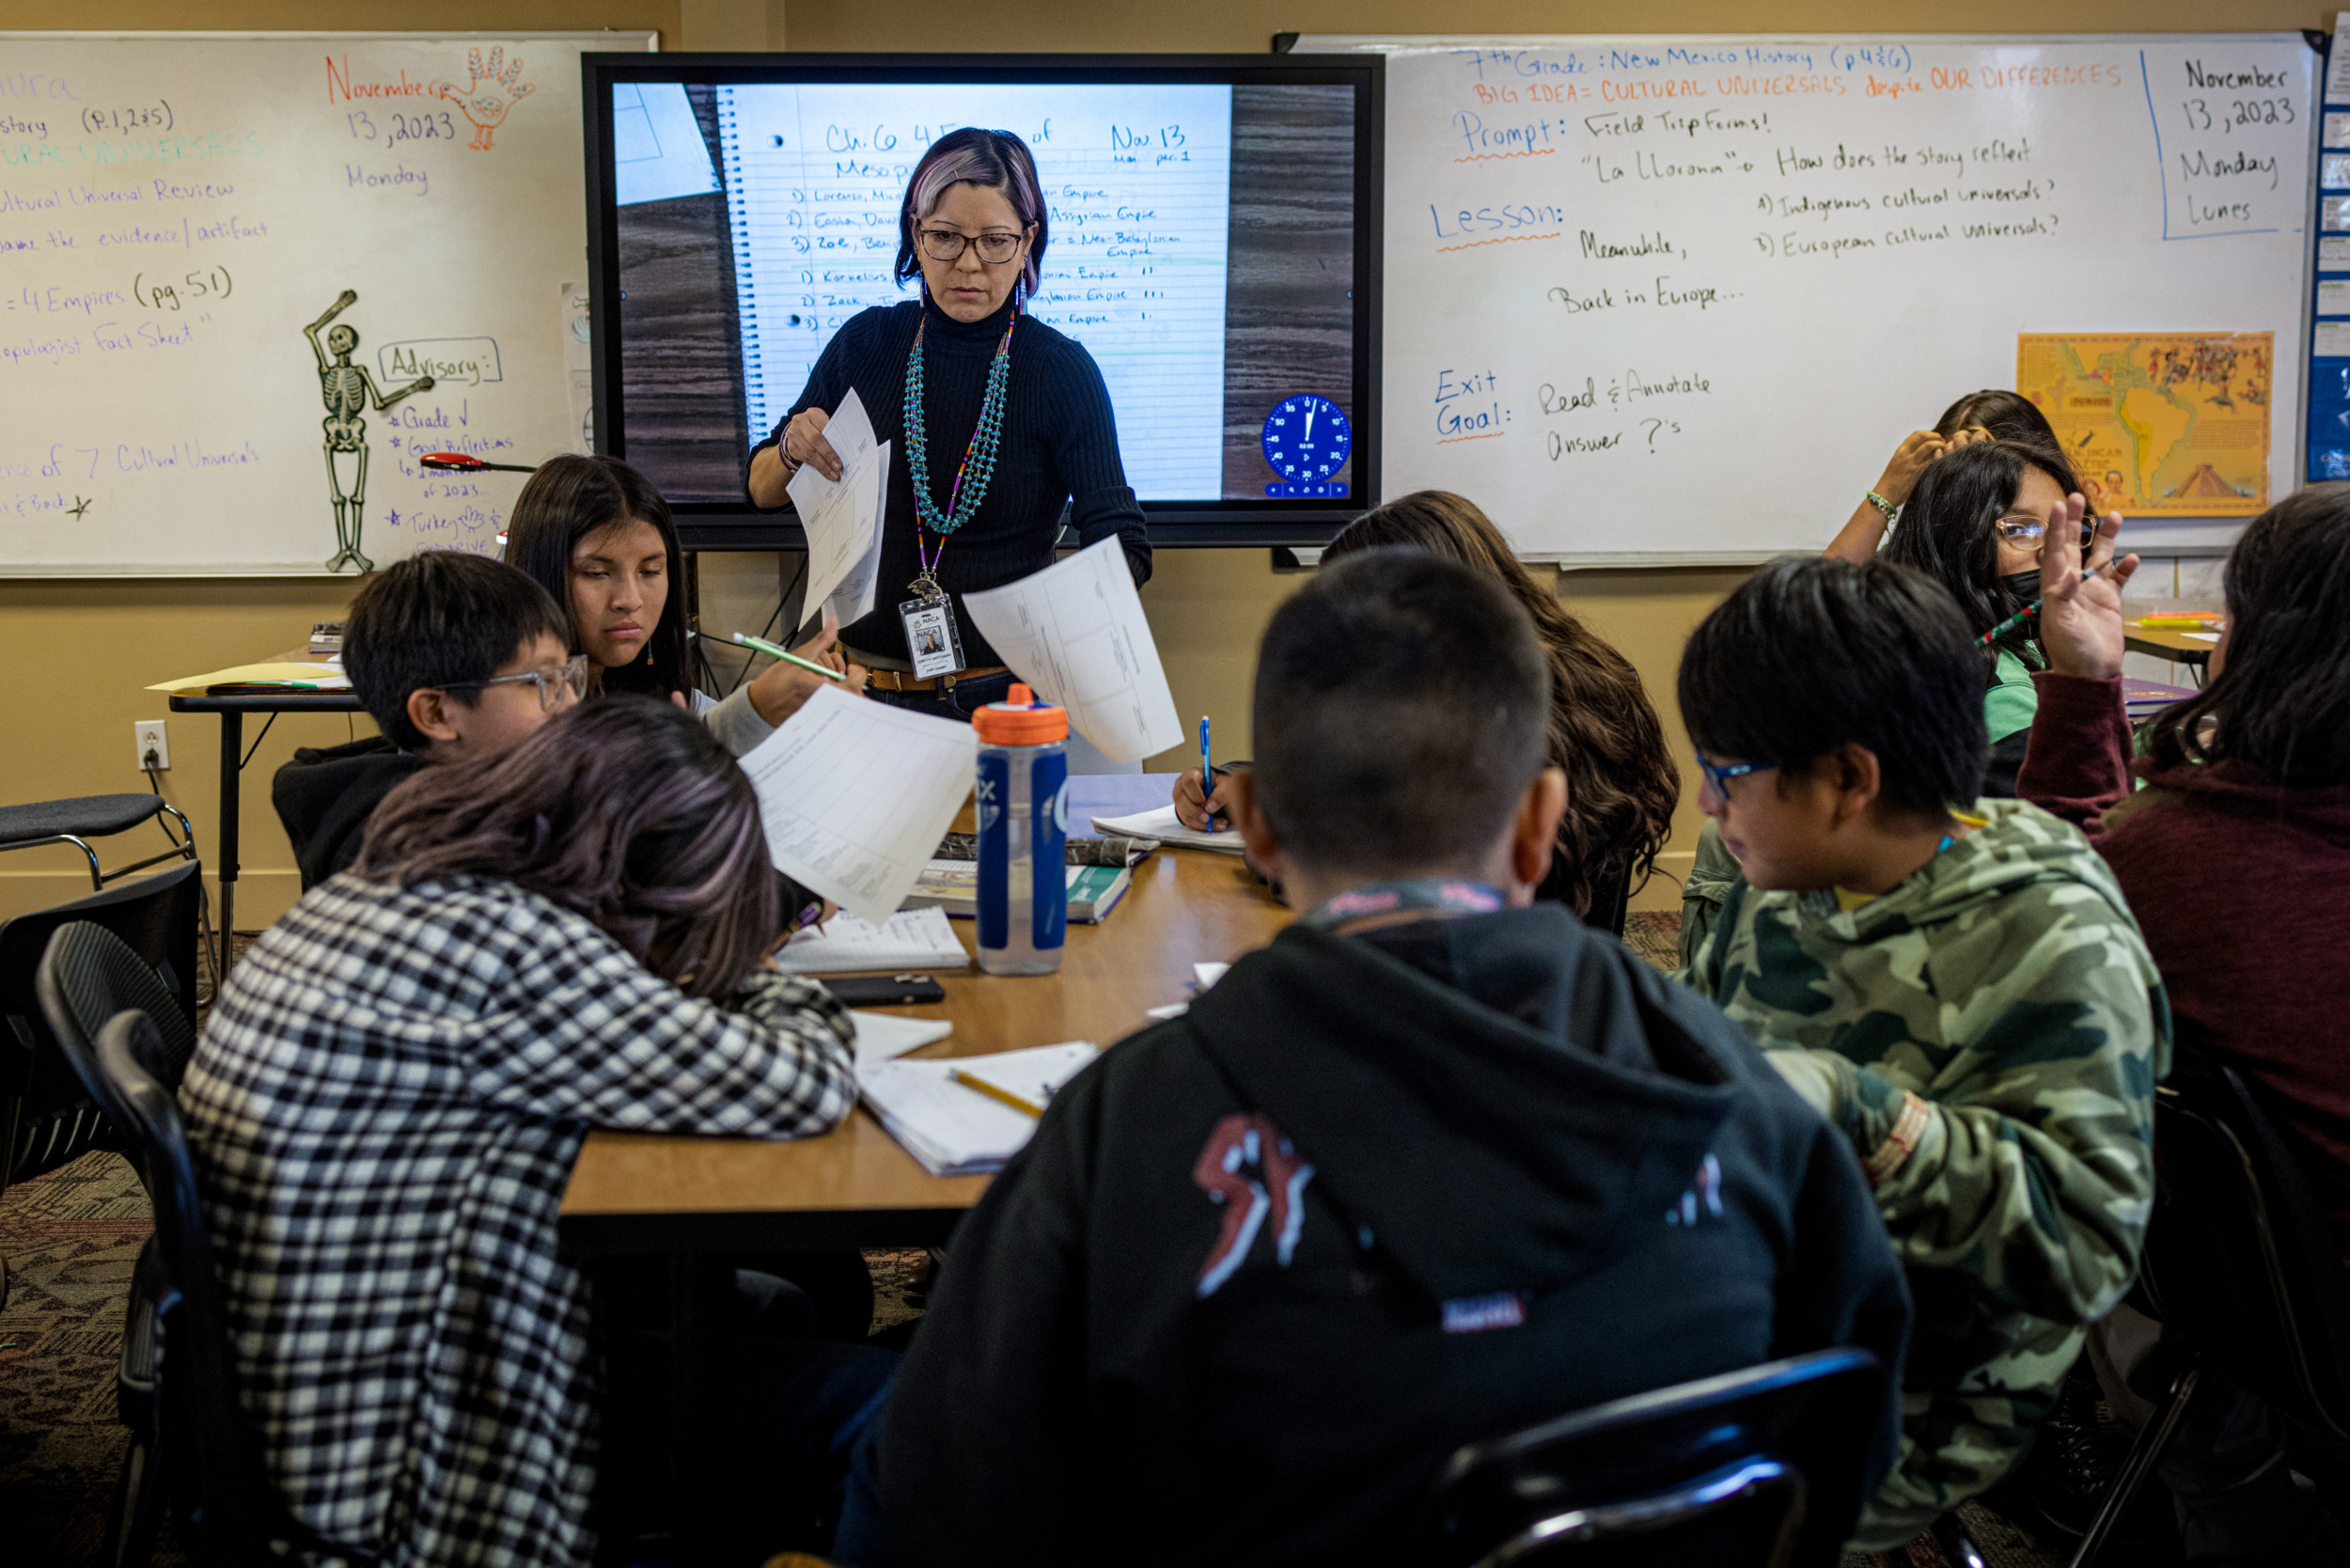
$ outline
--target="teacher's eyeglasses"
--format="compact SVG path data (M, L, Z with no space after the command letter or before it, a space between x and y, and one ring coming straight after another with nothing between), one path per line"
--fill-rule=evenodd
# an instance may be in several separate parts
M588 684L588 657L584 653L572 656L559 667L539 669L476 682L447 683L439 689L452 691L526 682L535 683L542 712L553 713L585 697Z
M976 249L981 261L992 265L1004 263L1012 259L1026 238L1025 234L992 231L977 236L967 236L956 230L942 228L927 228L919 231L921 249L931 259L944 263L959 260L967 247Z

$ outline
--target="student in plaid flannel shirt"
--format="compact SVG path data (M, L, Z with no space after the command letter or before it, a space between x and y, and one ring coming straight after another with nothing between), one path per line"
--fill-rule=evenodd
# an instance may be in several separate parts
M424 771L384 798L354 870L320 884L259 940L224 985L180 1096L222 1275L245 1411L258 1432L268 1475L302 1524L384 1564L576 1564L591 1560L602 1370L591 1349L589 1290L556 1250L558 1204L589 1127L787 1138L824 1133L854 1105L853 1024L824 990L767 965L783 923L758 805L746 776L690 714L647 698L616 698L567 711L504 754ZM870 1413L895 1357L866 1347L772 1341L735 1381L744 1432L726 1447L773 1478L822 1466Z

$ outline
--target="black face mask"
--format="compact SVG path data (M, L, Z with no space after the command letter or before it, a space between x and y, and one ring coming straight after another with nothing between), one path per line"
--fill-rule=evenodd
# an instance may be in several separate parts
M2036 566L2030 570L2004 574L1998 579L2006 588L2020 601L2027 604L2037 602L2041 597L2041 572Z

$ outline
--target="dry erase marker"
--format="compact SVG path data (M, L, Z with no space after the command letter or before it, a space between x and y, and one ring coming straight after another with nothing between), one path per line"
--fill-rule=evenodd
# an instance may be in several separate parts
M1987 645L2004 634L2037 615L2043 606L2044 601L2037 601L1998 624L1979 638L1979 644ZM2095 576L2108 565L2109 561L2082 572L2080 581L2084 582Z
M845 681L844 675L824 666L799 656L781 647L758 637L738 633L733 635L732 640L736 643L838 682Z

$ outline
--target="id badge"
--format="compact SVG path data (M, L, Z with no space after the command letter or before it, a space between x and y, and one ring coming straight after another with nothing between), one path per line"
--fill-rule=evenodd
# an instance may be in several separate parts
M901 603L899 610L916 679L929 679L961 670L964 663L949 599L944 598L919 599Z

